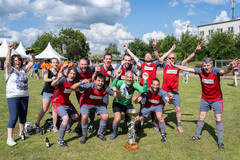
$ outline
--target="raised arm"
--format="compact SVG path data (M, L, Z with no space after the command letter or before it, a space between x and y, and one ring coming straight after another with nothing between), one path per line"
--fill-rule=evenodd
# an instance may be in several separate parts
M25 66L25 72L27 72L31 69L35 62L35 55L33 52L31 55L31 59L29 63Z
M13 44L9 44L8 47L8 51L6 57L6 71L8 75L10 73L12 68L11 63L11 53L14 45Z
M195 56L197 52L201 50L201 48L202 42L200 45L199 42L194 52L185 59L182 61L182 65L185 66L187 62L188 62Z
M155 58L159 61L160 64L163 64L163 60L173 51L175 50L176 46L176 44L173 45L169 51L165 53L162 57L159 57L159 54L157 48L156 49L157 45L157 38L156 40L154 39L153 38L153 43L152 43L154 51Z
M188 66L175 65L173 62L169 61L169 63L172 67L177 68L181 70L187 71L190 72L195 73L194 69L187 67Z
M86 91L88 89L89 90L90 89L90 85L88 80L87 79L83 79L85 80L76 83L72 85L70 89L73 91L80 91L80 84L81 86L81 91L84 91L82 90ZM84 84L89 84L87 85L82 85Z
M143 80L144 78L144 82L143 86L141 86L137 83L135 82L133 87L141 93L147 92L147 80L149 76L147 72L144 72L142 76Z
M114 98L120 99L121 97L121 93L116 87L112 87L112 89L115 93L113 95Z
M59 72L57 78L52 81L51 86L55 87L59 84L59 80L63 77L63 73L61 72Z
M239 59L235 58L229 65L229 66L219 72L220 75L228 74L234 67L238 65Z
M123 47L124 47L124 48L128 53L134 60L137 64L139 59L130 51L130 50L125 43Z

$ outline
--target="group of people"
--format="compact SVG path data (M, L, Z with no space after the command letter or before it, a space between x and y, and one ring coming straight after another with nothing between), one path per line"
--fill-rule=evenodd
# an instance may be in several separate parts
M59 62L54 57L51 61L51 68L44 72L44 78L45 84L42 93L42 107L35 125L36 128L40 126L40 121L48 109L51 102L53 107L53 131L58 132L59 130L58 144L63 147L68 147L64 137L65 133L82 132L82 137L79 143L84 144L88 138L87 133L93 131L93 125L95 113L101 116L97 137L103 141L107 140L104 134L109 116L107 109L109 102L109 95L114 97L112 108L114 117L110 139L113 140L117 138L119 125L121 120L121 112L125 112L125 123L129 121L129 117L126 113L128 109L134 109L132 102L140 104L140 113L137 117L136 127L140 125L142 120L151 114L153 121L156 116L158 123L162 143L166 141L166 137L165 122L163 116L164 106L166 102L173 105L176 111L177 127L179 133L184 133L181 123L181 118L180 99L178 90L179 74L180 69L188 72L192 72L200 76L202 87L202 99L200 105L200 112L195 135L189 141L199 140L204 122L207 112L213 108L215 117L218 137L218 148L225 149L222 142L223 132L223 127L221 115L223 110L222 96L220 86L220 75L229 73L238 63L237 59L233 60L228 67L223 70L213 67L213 62L209 57L202 60L202 69L193 69L185 66L201 49L202 44L198 44L194 52L181 62L177 62L177 55L173 52L176 47L175 43L170 50L160 57L157 48L157 40L153 40L154 55L157 60L153 61L151 53L146 53L144 61L142 61L133 54L125 43L124 48L128 54L124 55L122 63L117 65L114 70L111 65L112 59L112 54L105 54L103 58L103 64L99 66L87 66L87 59L80 59L78 67L63 64L60 70L57 69ZM7 64L5 77L8 103L10 118L8 125L8 135L7 144L12 146L17 144L13 139L13 130L17 121L19 115L20 134L22 132L26 119L28 104L28 80L25 73L31 68L35 61L34 55L32 55L32 60L22 69L22 60L20 56L11 56L11 52L13 45L8 46L8 53L6 59ZM72 91L75 91L77 101L79 102L81 113L78 113L69 98ZM163 67L163 77L162 88L160 88L160 81L157 77L157 67ZM141 77L140 84L133 80L133 74ZM58 129L56 125L58 116L62 117L62 122ZM78 126L72 131L71 126L78 120ZM139 92L139 96L133 97L135 89ZM131 62L132 57L138 66L136 68ZM108 86L112 78L112 86ZM88 116L90 119L90 123L88 127ZM30 136L26 132L25 136Z

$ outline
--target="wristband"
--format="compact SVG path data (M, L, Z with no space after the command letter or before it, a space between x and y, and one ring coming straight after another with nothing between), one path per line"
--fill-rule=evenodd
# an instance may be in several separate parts
M173 66L175 69L175 64Z
M157 51L156 47L154 50L155 51Z

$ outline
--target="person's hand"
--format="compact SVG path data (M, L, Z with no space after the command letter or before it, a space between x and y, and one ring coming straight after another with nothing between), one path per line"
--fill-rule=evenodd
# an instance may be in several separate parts
M58 77L56 78L61 79L63 77L63 73L61 72L59 72L58 75Z
M52 79L52 81L56 79L57 77L54 76L50 79Z
M125 61L123 59L121 62L122 67L125 63Z
M173 94L171 93L167 93L169 99L173 99Z
M138 96L134 96L132 99L135 104L138 104Z
M235 58L230 64L230 67L233 68L237 66L239 61L240 61L240 59Z
M121 76L122 70L116 70L115 73L115 77L117 78Z
M199 42L195 50L195 53L201 50L201 47L202 43L199 44Z
M142 78L145 80L143 81L147 81L147 80L149 76L147 72L144 72L142 76Z
M9 50L12 50L14 45L15 44L9 44L8 47Z
M174 63L170 60L168 60L167 62L172 68L174 65Z
M171 49L173 52L176 48L176 44L172 44L174 45L171 47Z
M65 69L70 65L67 64L63 64L62 68Z
M139 61L137 64L137 68L140 69L141 69L141 63Z
M87 84L91 82L87 79L83 79L85 80L82 80L82 84Z
M156 41L154 38L153 40L153 44L152 42L153 49L156 49L157 45L157 38Z
M123 46L126 51L128 48L126 44L123 45L125 46Z
M107 73L110 77L112 75L111 71L108 71Z
M97 64L95 68L95 72L100 71L100 66Z
M116 87L112 87L112 89L115 93L117 90L117 88Z

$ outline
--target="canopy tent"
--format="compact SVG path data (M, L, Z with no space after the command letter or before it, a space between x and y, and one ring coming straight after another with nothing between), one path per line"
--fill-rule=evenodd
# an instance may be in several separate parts
M67 59L67 58L62 56L55 51L52 47L49 41L47 48L46 46L45 50L35 57L35 58L40 59L46 59L57 58L59 61L60 63L62 59Z
M26 55L26 51L25 53L26 50L23 45L21 41L20 43L16 49L16 51L22 55L24 55L28 57L32 57L30 55Z
M0 47L0 58L5 58L7 54L8 50L8 44L6 40L5 38L1 46ZM25 54L22 54L18 52L13 49L12 50L11 55L16 55L17 54L21 55L22 58L27 58L29 57Z

